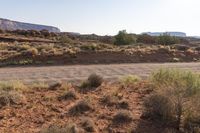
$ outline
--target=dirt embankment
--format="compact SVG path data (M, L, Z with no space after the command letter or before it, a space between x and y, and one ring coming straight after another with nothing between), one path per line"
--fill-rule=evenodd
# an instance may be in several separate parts
M79 52L75 54L70 55L68 54L54 55L56 54L42 55L38 55L34 56L30 55L19 55L7 58L0 63L1 66L12 65L62 65L83 64L111 64L132 63L154 63L175 62L198 62L200 58L200 53L198 52L193 53L187 52L175 51L177 52L169 52L160 50L154 52L148 53L144 53L139 51L137 52L131 53L121 52L101 51L95 52L89 51L91 52Z

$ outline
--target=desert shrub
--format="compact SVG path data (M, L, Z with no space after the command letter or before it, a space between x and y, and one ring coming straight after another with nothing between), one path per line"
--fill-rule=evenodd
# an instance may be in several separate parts
M103 82L103 78L101 76L94 73L95 74L91 74L86 81L83 82L80 87L83 91L83 88L85 90L89 90L87 89L92 90L95 88L99 87Z
M34 83L28 87L32 88L30 89L45 89L49 88L49 85L47 83L43 82L38 82Z
M23 44L18 46L17 47L18 51L25 51L31 48L32 47L28 44Z
M69 44L73 43L73 40L71 39L66 35L62 35L59 37L59 41L62 43L69 43Z
M88 43L90 44L85 44L81 45L81 49L85 50L89 50L93 51L101 49L100 48L100 46L98 44L94 43Z
M62 83L61 82L58 82L54 83L49 86L49 90L57 90L62 87Z
M145 117L151 117L153 119L157 119L165 121L168 121L173 119L173 111L175 111L172 103L169 98L163 95L159 94L154 94L150 96L146 99L146 100L144 104L147 109L148 109L145 115L147 116Z
M132 35L128 34L124 29L123 31L119 31L118 35L115 36L115 39L114 44L117 45L128 45L136 43L136 38Z
M19 92L14 90L10 91L6 91L2 90L0 92L0 108L5 107L3 106L8 106L24 103L25 101L25 97Z
M42 44L36 47L39 51L46 50L44 51L49 51L53 49L54 48L54 44Z
M87 132L95 132L96 130L94 122L90 119L88 118L84 118L83 120L82 118L81 124L82 128Z
M40 133L79 133L79 130L75 124L69 124L69 125L65 127L61 127L56 125L49 126L48 128L45 128L40 131Z
M22 91L27 89L27 86L22 83L23 82L17 81L1 81L0 84L0 90L10 91L13 90L18 91Z
M135 84L136 83L141 80L141 78L135 75L127 75L129 76L125 76L120 79L121 83L125 85Z
M169 45L176 44L180 42L178 38L176 37L171 36L167 34L162 34L164 35L160 35L157 39L157 43L163 45Z
M74 91L69 91L65 93L58 97L58 100L61 100L59 101L64 100L72 100L76 99L76 95Z
M183 51L188 51L186 50L190 49L190 47L185 45L177 45L174 47L178 50Z
M124 111L120 111L115 114L112 121L113 121L113 124L124 124L129 123L133 120L132 115L129 111L123 110Z
M91 74L88 78L88 81L91 87L98 87L102 84L103 80L103 78L99 75L95 74Z
M199 97L195 96L200 94L200 75L187 71L180 70L174 69L160 69L159 71L152 74L151 79L151 80L155 87L154 94L147 98L146 100L146 104L147 112L151 114L150 116L156 117L159 118L164 121L167 120L166 122L174 123L175 126L179 131L183 121L187 119L187 114L193 114L195 110L191 110L189 109L194 108L198 105L191 99L197 98L196 99L195 101L199 101ZM198 116L197 113L196 116Z
M124 109L128 109L129 108L129 104L128 101L124 100L120 100L122 101L119 101L118 106L119 108Z
M69 114L74 116L75 115L83 114L88 111L91 111L92 109L92 107L88 101L84 100L82 101L80 101L73 106L69 109Z
M38 50L35 48L31 48L23 52L25 55L29 55L34 56L38 55Z
M105 105L112 106L117 105L119 102L119 98L117 96L113 95L105 95L105 97L104 95L100 101L101 103Z
M141 34L143 35L138 35L137 40L138 43L151 44L155 44L156 42L156 38L147 34Z

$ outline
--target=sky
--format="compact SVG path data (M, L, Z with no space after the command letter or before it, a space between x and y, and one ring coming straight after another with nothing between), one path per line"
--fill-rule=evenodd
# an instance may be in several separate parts
M142 32L154 32L177 31L186 32L188 35L193 36L200 35L200 0L1 0L0 9L0 18L5 18L18 21L40 24L49 25L55 26L59 28L64 32L78 32L84 34L89 34L94 33L100 35L113 35L117 34L119 30L127 30L127 32L136 33L138 34Z

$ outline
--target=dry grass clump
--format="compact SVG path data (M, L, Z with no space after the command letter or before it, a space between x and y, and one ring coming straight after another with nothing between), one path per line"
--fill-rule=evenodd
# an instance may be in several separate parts
M22 92L26 90L27 88L22 82L18 81L10 81L4 82L6 81L1 81L0 84L0 108L6 106L14 105L23 103L27 100L26 99L22 93Z
M86 81L83 82L80 87L82 91L93 90L100 86L101 86L101 85L103 82L103 78L99 75L95 74L91 74Z
M120 111L115 114L112 121L113 121L113 124L125 124L130 123L133 119L132 115L129 111L123 110L124 111Z
M18 91L22 91L27 89L27 86L22 83L23 82L17 81L0 81L0 90L10 91L13 90Z
M73 115L78 115L83 114L88 111L91 111L92 109L92 105L91 107L90 103L85 100L81 100L83 101L80 101L73 106L69 109L69 114L75 116Z
M65 100L75 100L77 97L75 91L67 91L67 92L58 97L59 102L60 101Z
M47 128L41 130L40 133L80 133L79 130L75 124L69 124L68 126L64 127L62 127L54 125L50 126Z
M56 82L58 83L53 83L53 84L49 86L49 90L57 90L62 87L62 83L60 82Z
M155 89L153 94L147 98L148 99L144 102L147 103L145 105L147 109L147 114L150 114L150 117L156 118L168 123L173 123L173 124L177 130L184 130L184 128L182 128L183 123L192 115L190 114L194 114L194 117L189 118L194 118L200 115L199 111L194 110L197 106L199 104L193 101L200 101L200 75L188 71L184 71L175 69L162 69L157 72L153 73L151 77L151 80L154 84ZM191 120L189 121L191 122L195 119Z
M103 96L103 97L100 102L105 105L112 106L117 105L119 102L119 98L117 96L111 95L107 95Z
M32 88L30 89L45 89L49 88L49 85L47 83L43 82L36 82L38 83L34 83L28 87Z
M120 80L122 84L127 85L134 84L142 80L141 79L141 78L135 75L129 75L122 77Z
M1 90L0 93L0 108L5 107L3 106L8 106L21 104L25 102L26 100L26 98L19 92L13 90L11 91L5 91Z
M87 118L83 118L85 119L82 119L81 124L82 128L87 132L96 132L96 128L94 123L91 119Z

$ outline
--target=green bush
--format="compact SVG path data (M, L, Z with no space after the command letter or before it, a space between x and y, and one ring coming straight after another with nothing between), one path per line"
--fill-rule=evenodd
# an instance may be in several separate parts
M177 37L168 35L169 34L162 34L164 35L160 35L157 39L157 43L163 45L170 45L179 43L180 41Z
M135 39L134 35L128 34L124 29L123 31L119 31L118 35L115 36L115 39L114 44L117 45L128 45L136 43L136 37Z

